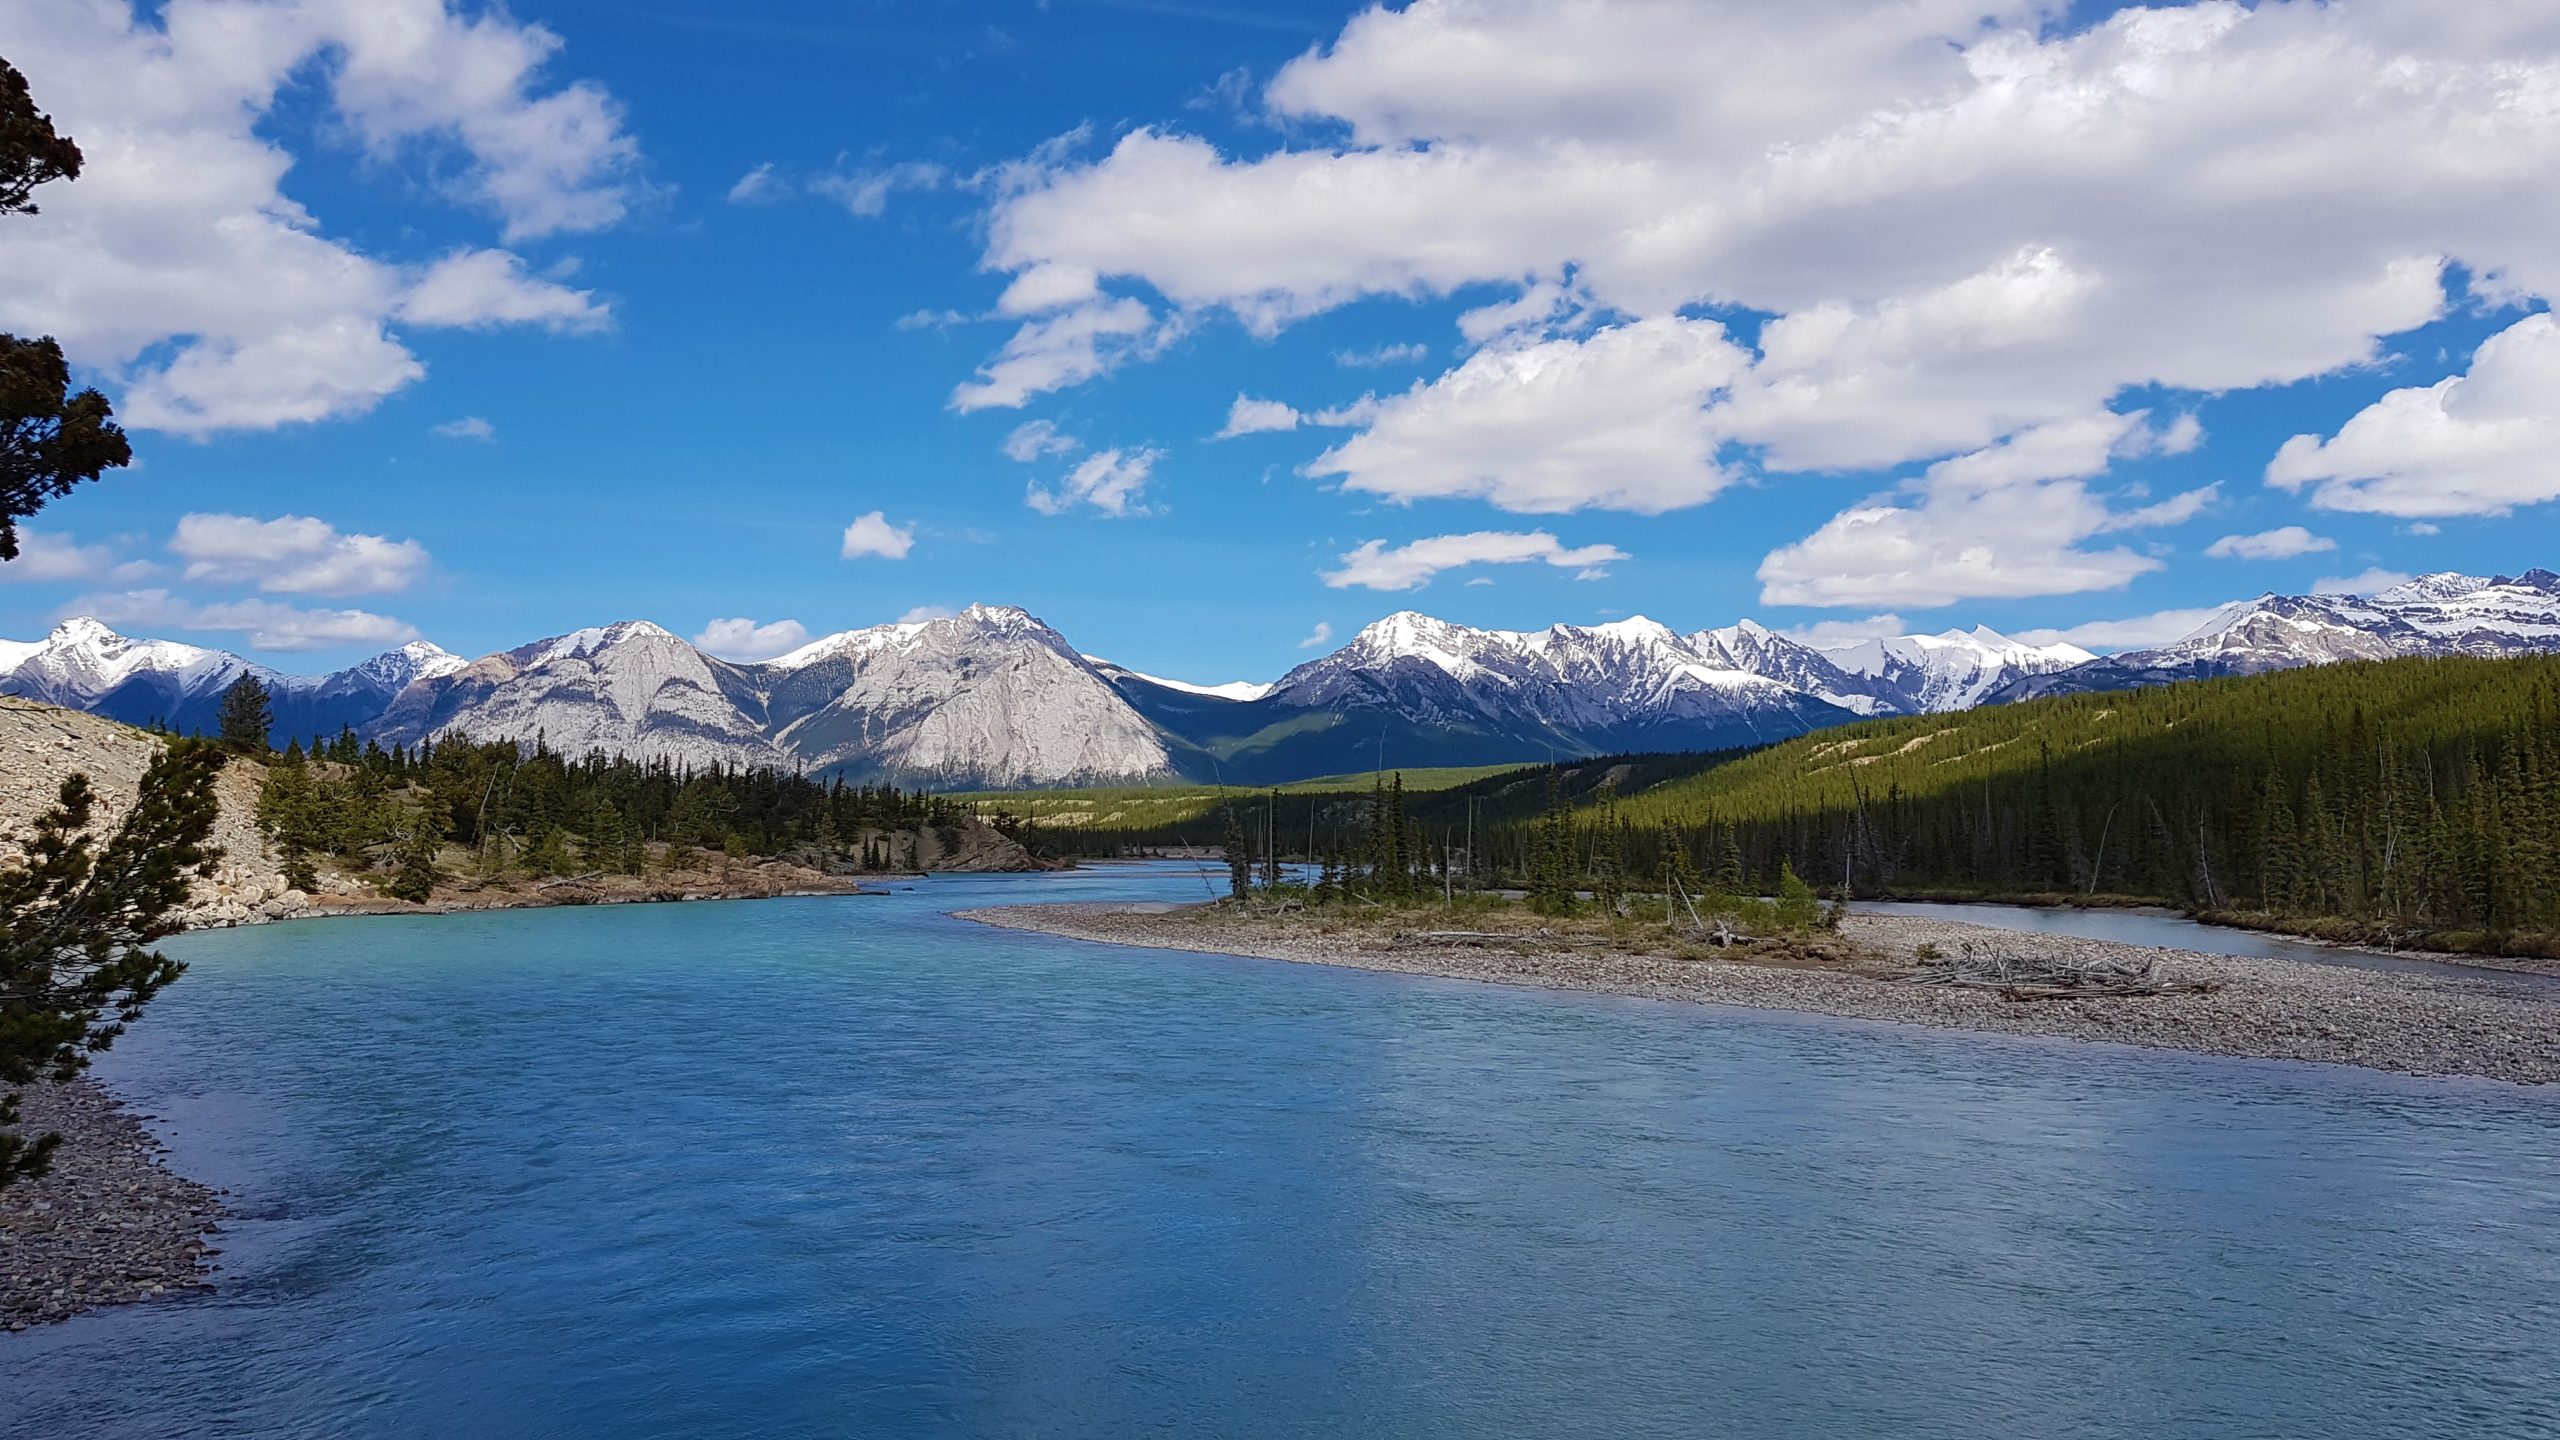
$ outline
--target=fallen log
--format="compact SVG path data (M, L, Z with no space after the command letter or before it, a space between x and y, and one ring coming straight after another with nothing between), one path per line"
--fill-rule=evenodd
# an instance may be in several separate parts
M2029 985L2007 985L1997 989L2002 998L2011 1001L2135 998L2177 994L2211 994L2222 988L2218 982L2198 981L2194 982L2163 982L2128 985L2082 987Z

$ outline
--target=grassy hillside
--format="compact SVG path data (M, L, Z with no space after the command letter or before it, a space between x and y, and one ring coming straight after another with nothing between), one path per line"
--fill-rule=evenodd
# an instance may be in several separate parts
M2142 895L2211 910L2366 919L2420 928L2506 932L2560 925L2560 657L2367 662L2116 693L2070 696L1960 714L1862 723L1784 743L1669 783L1628 792L1619 806L1639 874L1672 846L1686 847L1708 870L1736 851L1748 872L1767 876L1782 858L1818 884Z

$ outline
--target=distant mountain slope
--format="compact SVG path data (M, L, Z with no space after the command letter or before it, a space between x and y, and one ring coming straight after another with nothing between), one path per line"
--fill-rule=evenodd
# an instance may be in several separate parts
M466 662L426 642L413 642L341 671L319 676L286 675L225 652L170 641L126 638L91 618L65 620L41 642L0 642L0 694L20 696L141 726L157 722L180 733L215 730L222 693L244 673L255 674L270 692L276 743L371 725L410 682L452 673Z
M2368 597L2268 595L2227 608L2199 629L2170 645L2098 659L2069 669L2027 676L1995 689L1984 698L1995 704L2058 694L2084 693L2364 659L2450 655L2505 656L2560 650L2560 574L2535 568L2519 576L2486 578L2447 572L2418 579Z
M1403 611L1368 626L1341 649L1292 670L1258 700L1221 704L1158 693L1142 696L1145 709L1211 761L1211 778L1254 784L1378 768L1467 765L1557 759L1633 750L1711 750L1778 739L1850 718L1851 711L1736 667L1731 656L1641 617L1594 627L1557 625L1536 633L1482 630Z
M2368 597L2270 595L2230 608L2176 644L2101 659L2070 645L2029 645L1981 627L1817 647L1750 621L1683 634L1645 618L1517 632L1463 626L1409 611L1389 616L1271 684L1188 685L1084 654L1027 611L983 604L946 618L849 629L762 663L719 660L653 623L629 621L579 631L468 662L420 642L324 677L285 676L223 652L167 641L126 639L92 620L67 620L42 642L0 642L0 692L180 730L212 729L223 688L252 672L274 693L275 737L325 735L349 725L389 745L449 733L610 751L682 764L767 765L935 788L1098 785L1185 780L1264 785L1380 769L1537 763L1634 752L1702 752L1767 744L1858 718L1954 712L1978 705L2340 661L2414 655L2504 655L2560 648L2560 575L2536 569L2515 577L2432 575Z

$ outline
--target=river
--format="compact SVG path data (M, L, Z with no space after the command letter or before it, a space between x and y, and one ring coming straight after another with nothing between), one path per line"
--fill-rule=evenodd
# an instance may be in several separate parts
M235 1192L218 1296L98 1314L0 1341L0 1436L1600 1435L1862 1437L2551 1436L2560 1422L2560 1095L2479 1082L2033 1041L1076 943L967 925L947 910L1015 899L1196 898L1197 874L1131 867L1060 876L940 878L890 896L312 922L182 937L190 970L99 1071L154 1116L179 1168Z

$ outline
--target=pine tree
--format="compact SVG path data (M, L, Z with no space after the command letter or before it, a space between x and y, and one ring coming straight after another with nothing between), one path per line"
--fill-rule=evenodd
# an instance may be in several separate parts
M148 947L180 928L172 913L221 852L206 845L219 810L213 787L225 756L215 747L177 742L161 750L147 766L134 804L102 839L91 831L98 796L84 773L63 780L53 806L36 818L26 839L24 863L0 871L0 1187L45 1174L61 1136L19 1136L19 1088L40 1079L68 1080L113 1043L185 966Z
M413 809L399 851L399 867L387 888L392 897L423 904L445 878L438 865L446 824L442 803L430 796Z
M1223 842L1223 857L1229 872L1232 899L1242 901L1248 898L1252 884L1253 858L1251 847L1245 828L1231 805L1225 812L1225 832Z
M253 673L244 671L223 693L218 714L219 741L227 748L239 753L262 755L268 753L272 714L269 692Z

